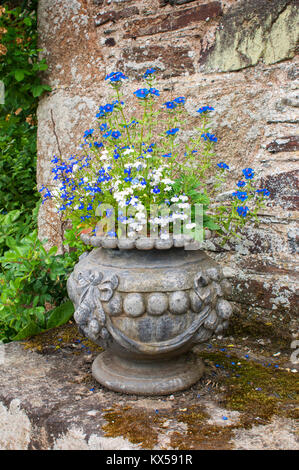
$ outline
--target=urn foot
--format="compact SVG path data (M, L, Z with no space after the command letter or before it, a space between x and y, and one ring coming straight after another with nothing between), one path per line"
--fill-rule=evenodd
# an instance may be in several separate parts
M203 373L204 369L203 363L200 358L191 353L186 354L179 357L161 361L154 360L140 361L128 360L111 354L111 352L105 351L97 356L92 366L92 372L95 379L101 384L114 391L130 394L145 395L166 395L178 391L186 389L199 380Z

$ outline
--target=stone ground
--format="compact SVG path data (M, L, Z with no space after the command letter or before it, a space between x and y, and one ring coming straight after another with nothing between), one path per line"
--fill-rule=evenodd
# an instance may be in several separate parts
M75 324L71 323L23 342L16 342L2 346L0 352L0 450L42 449L77 450L167 449L210 449L285 449L292 450L299 449L297 419L299 415L296 398L298 387L297 367L290 359L290 350L280 350L268 340L257 340L246 338L218 337L210 343L196 348L194 353L201 354L207 370L201 380L188 390L170 396L142 397L111 392L98 384L91 376L91 365L99 349L78 333Z

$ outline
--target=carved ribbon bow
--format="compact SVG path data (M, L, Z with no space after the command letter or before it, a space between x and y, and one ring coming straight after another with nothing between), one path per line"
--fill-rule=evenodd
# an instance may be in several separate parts
M86 271L78 273L78 283L82 288L81 296L80 297L77 317L79 322L86 320L86 316L93 313L96 309L98 314L97 316L99 323L103 326L106 320L105 313L102 306L101 301L109 301L113 295L114 290L118 287L118 277L114 274L108 279L103 280L103 273L92 271Z

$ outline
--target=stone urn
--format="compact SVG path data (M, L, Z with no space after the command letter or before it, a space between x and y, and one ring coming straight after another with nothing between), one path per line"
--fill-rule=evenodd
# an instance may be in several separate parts
M75 307L74 317L81 332L94 342L104 348L104 352L100 353L93 363L92 372L96 380L109 389L129 394L152 395L168 394L188 388L197 381L203 373L203 364L200 358L191 352L194 345L208 340L215 333L221 333L227 326L232 310L231 305L223 298L230 293L230 283L225 278L221 267L201 250L186 250L181 242L145 239L138 242L130 240L98 239L84 234L82 238L84 242L95 247L91 252L82 255L68 280L68 294Z

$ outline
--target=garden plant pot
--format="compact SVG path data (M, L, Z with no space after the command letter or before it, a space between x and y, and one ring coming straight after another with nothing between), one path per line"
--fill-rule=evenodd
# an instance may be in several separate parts
M135 247L131 249L107 248L95 248L89 253L83 253L68 280L68 293L75 306L75 319L81 332L94 342L105 349L95 360L92 367L92 372L97 381L111 390L130 394L151 395L170 394L176 391L186 389L196 382L203 375L203 364L200 358L191 352L192 346L206 341L215 333L221 333L227 326L232 310L231 305L223 298L229 293L230 283L224 277L222 268L201 250L187 250L179 248L140 250Z

